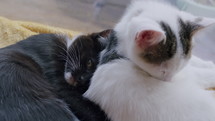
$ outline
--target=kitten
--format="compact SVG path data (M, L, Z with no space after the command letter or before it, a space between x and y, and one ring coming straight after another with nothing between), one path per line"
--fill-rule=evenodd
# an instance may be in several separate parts
M123 17L114 29L115 31L109 37L110 41L105 50L103 50L100 56L100 64L93 76L89 89L85 92L84 96L88 98L101 106L101 107L112 121L215 121L215 99L210 91L204 89L210 86L215 86L215 67L203 68L206 70L200 72L194 65L186 62L190 61L192 45L192 38L195 34L206 26L214 22L214 20L204 18L200 19L187 13L182 12L171 6L157 2L136 1L132 3ZM192 61L207 65L193 57ZM208 76L211 78L204 78Z
M68 38L60 35L50 34L43 34L32 36L13 45L0 49L0 97L0 119L6 121L64 121L103 121L107 120L106 116L100 108L92 102L84 98L82 95L87 89L92 73L93 73L98 62L98 53L104 48L105 44L102 40L98 38L105 35L109 30L98 33L94 33L86 36L82 35L71 42ZM73 78L74 78L73 83L67 84L69 78L65 77L65 73L69 73L70 71ZM81 75L77 75L76 71L81 74L87 74L89 75L83 78L77 78ZM73 68L76 63L81 67ZM78 51L79 56L75 55ZM91 60L90 65L88 60Z

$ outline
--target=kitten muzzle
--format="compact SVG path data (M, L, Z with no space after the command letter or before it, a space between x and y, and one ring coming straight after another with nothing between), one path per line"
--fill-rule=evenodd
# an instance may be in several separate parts
M66 79L67 83L68 83L73 86L76 86L77 85L77 81L72 77L70 77L67 81Z
M77 80L76 82L74 78L71 74L71 72L66 72L64 76L67 83L73 86L76 86L77 84Z

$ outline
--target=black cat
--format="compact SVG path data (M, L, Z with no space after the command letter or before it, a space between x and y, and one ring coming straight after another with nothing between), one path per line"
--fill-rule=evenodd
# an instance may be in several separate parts
M0 49L0 119L4 121L79 121L77 120L86 121L103 121L108 120L102 110L97 105L81 96L88 88L90 80L98 62L99 53L105 48L103 39L98 39L102 36L106 36L109 30L98 33L94 33L86 36L84 35L78 37L71 43L69 39L61 35L51 34L43 34L32 36L13 45ZM68 84L67 82L71 80L70 78L72 78L73 83ZM69 72L71 72L69 77L64 75ZM74 64L80 65L79 67L74 68Z

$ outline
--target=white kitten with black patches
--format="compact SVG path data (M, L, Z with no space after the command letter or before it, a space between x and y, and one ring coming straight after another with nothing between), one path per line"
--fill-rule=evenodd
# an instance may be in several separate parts
M195 64L190 63L186 66L187 63L191 56L192 42L192 38L199 30L212 23L212 21L204 18L200 21L196 22L196 17L180 11L168 5L162 3L137 1L132 4L128 9L126 13L119 23L115 26L116 35L110 35L117 37L117 44L114 44L116 53L120 56L124 56L129 59L116 59L106 63L108 56L108 52L112 51L107 48L102 52L101 59L103 65L99 66L93 76L90 87L84 95L88 98L101 106L101 107L112 121L215 121L215 99L210 91L204 89L212 84L215 85L215 67L209 67L211 64L199 61L195 58L191 59L191 62L198 62L203 65L207 65L209 68L203 67L200 69L195 67ZM112 53L110 53L109 57L113 57ZM203 69L205 71L199 71ZM204 78L208 76L210 78Z
M140 36L136 33L148 34L143 32L151 32L158 35L151 39L153 40L160 39L160 41L164 41L165 43L165 37L164 32L161 28L160 22L164 22L169 24L167 25L171 27L171 33L174 33L177 48L178 48L177 52L173 59L177 60L175 61L171 61L175 63L168 62L170 63L163 63L159 66L154 67L153 65L146 63L141 67L149 69L150 67L149 73L153 72L155 75L152 76L165 80L169 80L174 73L181 68L174 66L170 66L173 65L178 65L180 62L182 66L183 65L184 65L183 61L185 60L180 59L183 52L180 42L180 29L181 23L179 23L179 19L183 19L183 21L188 22L195 22L195 21L197 17L195 17L187 13L182 12L166 4L158 4L155 2L146 2L138 1L133 3L127 11L125 15L121 20L116 26L115 29L118 34L116 35L119 39L119 44L120 42L118 49L119 53L121 53L126 56L128 56L133 59L134 63L138 63L140 67L141 65L137 59L137 57L131 57L136 55L137 54L133 54L133 47L135 50L135 46L133 42L134 41L122 41L127 39L131 40L136 37L142 37ZM208 21L207 25L208 25L215 21L202 19L199 23L204 23L205 26ZM173 73L168 73L168 76L166 72L170 67L173 69L169 69ZM153 42L152 42L149 44L157 44ZM202 22L205 21L207 22ZM165 24L164 27L166 26ZM127 29L124 28L126 27ZM195 31L194 29L193 32ZM129 48L131 49L126 49Z

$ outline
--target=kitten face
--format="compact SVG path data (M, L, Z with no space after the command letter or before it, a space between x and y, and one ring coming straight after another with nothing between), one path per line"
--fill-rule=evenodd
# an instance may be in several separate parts
M171 79L174 74L178 71L183 68L190 57L192 45L192 37L194 33L202 28L207 25L211 24L213 21L209 21L206 25L206 22L196 22L197 17L191 15L186 13L181 12L174 8L168 5L162 4L155 2L149 2L144 4L140 1L138 1L133 3L130 7L127 12L115 28L117 35L119 39L119 45L117 49L118 53L123 55L127 57L132 61L139 67L150 75L158 79L167 81ZM157 7L160 9L153 9Z
M75 38L74 39L70 46L68 46L68 50L67 59L65 67L65 78L68 83L74 86L88 84L90 79L92 76L95 70L98 63L98 57L100 52L104 49L105 45L105 39L100 38L103 37L107 36L110 30L106 30L104 31L99 33L95 33L88 35L82 35Z

